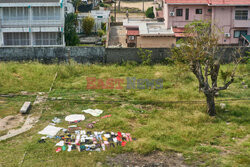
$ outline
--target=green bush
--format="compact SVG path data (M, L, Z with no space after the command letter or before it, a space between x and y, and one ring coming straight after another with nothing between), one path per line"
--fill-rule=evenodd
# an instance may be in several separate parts
M103 22L101 24L101 29L104 31L106 31L106 24L107 23Z
M139 51L137 53L141 59L142 63L142 65L147 65L145 66L150 65L151 65L151 60L152 50L150 50L139 48Z
M150 18L154 18L155 16L153 11L153 7L149 7L146 12L146 17Z
M114 22L115 20L114 16L111 16L111 22Z
M100 7L104 7L104 3L100 3Z
M90 35L94 26L95 22L94 18L89 16L84 18L83 17L82 26L82 27L86 35Z
M101 37L106 33L102 30L100 28L98 31L98 36Z

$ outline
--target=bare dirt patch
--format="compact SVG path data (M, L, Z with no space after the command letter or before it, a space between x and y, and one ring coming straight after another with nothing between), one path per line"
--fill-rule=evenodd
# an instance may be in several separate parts
M120 154L114 157L108 157L107 162L109 166L120 166L125 167L129 166L130 167L134 166L141 167L166 167L171 166L186 167L189 166L184 163L184 158L181 154L171 153L155 152L148 155L142 155L134 153L128 153Z
M125 3L125 1L121 1L120 6L122 7L135 8L139 8L137 9L143 10L143 1L139 2L130 2L126 1ZM154 6L154 2L152 1L148 1L150 2L144 2L144 9L145 11L150 7ZM118 7L118 2L117 5Z
M24 121L24 116L23 116L20 114L13 116L6 116L5 118L1 119L0 120L0 131L2 131L15 128L21 125Z

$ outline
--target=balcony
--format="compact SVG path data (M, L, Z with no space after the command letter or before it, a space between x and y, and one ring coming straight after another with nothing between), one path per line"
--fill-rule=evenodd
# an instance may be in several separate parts
M59 26L64 24L64 21L59 19L52 20L53 18L51 19L50 17L50 20L38 19L37 18L32 20L26 19L17 18L14 18L10 19L6 19L0 20L0 26L3 28L12 28L18 27L41 26Z
M241 27L250 27L250 19L246 20L235 20L233 21L234 25L234 27L240 28Z

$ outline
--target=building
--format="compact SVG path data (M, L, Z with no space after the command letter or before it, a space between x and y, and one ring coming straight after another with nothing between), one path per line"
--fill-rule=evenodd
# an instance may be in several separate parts
M110 11L108 10L91 10L91 12L87 13L78 13L78 25L77 32L80 33L84 33L83 29L82 28L82 19L88 16L90 16L94 18L95 20L95 24L92 31L95 32L96 32L100 29L102 29L102 24L106 23L106 30L108 29L108 25L110 16Z
M65 46L64 37L64 5L63 0L4 0L0 0L0 47L11 46Z
M123 26L126 27L126 31L127 31L126 35L126 39L127 47L146 48L169 48L175 45L176 43L175 35L172 28L166 28L165 24L162 22L157 22L153 20L139 20L127 19L123 21Z
M176 39L184 37L183 33L185 25L195 20L211 20L213 25L219 28L223 31L219 39L219 44L226 45L238 45L242 41L247 42L249 38L250 32L250 0L162 0L154 0L158 4L155 8L159 9L154 11L158 11L162 8L165 25L168 29L169 28L173 27Z

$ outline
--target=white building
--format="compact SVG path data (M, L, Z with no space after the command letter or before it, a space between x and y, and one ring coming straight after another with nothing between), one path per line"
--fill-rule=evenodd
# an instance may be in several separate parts
M78 13L78 26L77 31L78 33L82 33L83 32L82 25L82 19L88 16L90 16L94 18L95 20L95 24L92 31L95 32L97 32L100 28L101 30L101 25L102 23L106 23L106 30L108 27L109 19L110 15L110 11L108 10L91 10L91 12L89 13Z
M63 0L0 0L0 47L7 46L65 46L64 37L64 4Z

